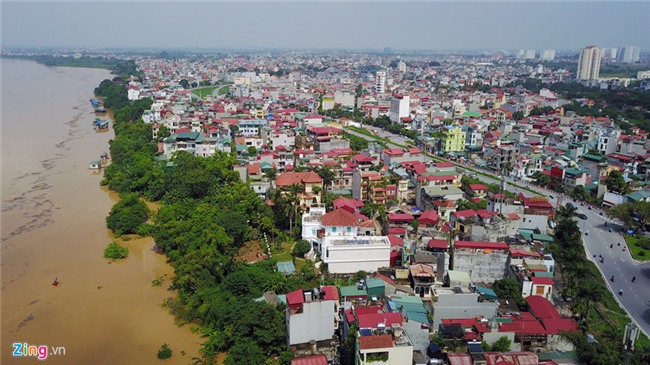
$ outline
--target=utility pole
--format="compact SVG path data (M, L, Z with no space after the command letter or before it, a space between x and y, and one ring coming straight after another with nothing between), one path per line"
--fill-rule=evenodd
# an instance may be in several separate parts
M625 331L623 341L623 347L625 354L624 365L629 365L630 360L632 355L632 351L634 350L634 344L636 340L639 336L639 329L632 321L625 326Z

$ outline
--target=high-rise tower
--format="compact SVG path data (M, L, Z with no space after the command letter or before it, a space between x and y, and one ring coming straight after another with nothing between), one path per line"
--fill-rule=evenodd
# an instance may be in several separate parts
M599 74L601 58L601 51L599 47L593 46L587 46L589 47L581 48L580 52L576 77L577 80L594 80L599 78Z

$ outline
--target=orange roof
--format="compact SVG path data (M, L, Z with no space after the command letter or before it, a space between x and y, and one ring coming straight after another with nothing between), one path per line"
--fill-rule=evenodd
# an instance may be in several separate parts
M358 339L359 345L359 349L364 350L370 349L387 348L392 348L393 346L392 335L374 335L372 336L360 336Z
M343 209L337 209L322 216L321 223L325 226L339 226L337 227L346 226L358 226L358 220L355 214Z
M280 175L276 179L276 186L290 186L295 184L312 183L319 183L323 181L316 172L310 171L308 172L286 172Z

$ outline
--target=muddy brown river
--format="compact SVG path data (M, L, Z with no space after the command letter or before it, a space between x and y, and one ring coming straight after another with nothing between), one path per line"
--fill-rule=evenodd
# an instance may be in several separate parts
M187 326L177 326L174 319L160 304L174 293L167 290L173 271L162 256L152 251L155 242L149 238L128 241L129 257L119 262L111 262L103 258L103 248L113 240L104 220L118 196L99 186L101 174L89 170L88 164L106 150L114 132L95 132L91 125L95 116L89 102L94 88L104 79L112 77L107 70L71 68L50 68L32 62L2 59L0 64L1 80L1 201L1 339L0 364L22 364L39 363L38 346L47 346L47 364L189 364L198 353L201 339ZM155 357L162 343L169 343L174 355L163 362ZM165 275L163 286L152 287L152 280ZM56 276L60 286L51 285Z

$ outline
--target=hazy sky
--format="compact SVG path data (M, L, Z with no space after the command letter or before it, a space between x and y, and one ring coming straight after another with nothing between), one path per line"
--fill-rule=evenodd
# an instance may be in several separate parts
M1 38L3 47L49 46L127 48L258 48L365 48L380 49L391 46L394 50L411 49L539 49L575 50L593 44L603 47L638 45L645 51L650 51L650 1L576 1L570 2L548 1L462 1L378 2L297 1L283 2L267 1L249 2L178 1L174 2L142 1L134 3L93 1L61 2L50 1L40 2L25 1L11 2L1 0Z

